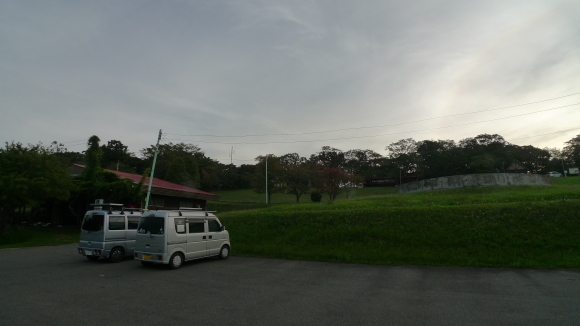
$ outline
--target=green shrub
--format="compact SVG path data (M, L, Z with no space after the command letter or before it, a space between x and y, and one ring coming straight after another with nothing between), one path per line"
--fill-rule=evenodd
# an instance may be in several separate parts
M317 203L321 202L322 198L322 194L321 194L318 192L312 192L310 195L310 197L311 201Z

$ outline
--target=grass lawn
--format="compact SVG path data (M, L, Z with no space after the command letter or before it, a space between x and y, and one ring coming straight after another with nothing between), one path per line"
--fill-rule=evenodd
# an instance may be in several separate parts
M401 195L393 193L377 194L375 189L365 195L365 189L352 199L343 199L334 203L279 205L265 208L217 213L230 232L232 243L232 253L238 255L259 256L359 263L499 267L580 267L580 178L554 178L554 186L525 186L478 188L408 194Z
M208 210L218 210L217 214L230 233L233 255L373 264L549 268L580 268L580 177L554 178L552 186L519 186L461 189L396 195L394 188L364 188L353 191L348 198L342 194L333 204L324 199L322 203L311 203L308 195L304 195L299 204L295 203L295 198L280 194L274 195L272 204L265 204L264 195L248 190L218 192L222 201L208 203ZM19 231L9 230L0 241L0 248L54 245L78 242L79 230L34 228L29 227Z
M2 238L0 238L0 249L11 248L46 246L58 245L74 243L79 241L80 231L75 228L47 228L25 227L20 230L8 229Z

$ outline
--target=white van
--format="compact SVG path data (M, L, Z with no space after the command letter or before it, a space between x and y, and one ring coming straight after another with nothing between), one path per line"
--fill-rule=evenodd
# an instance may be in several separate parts
M184 261L214 256L225 259L230 255L230 243L229 234L216 216L210 212L194 209L180 209L172 211L147 211L142 214L137 231L134 258L140 261L145 266L152 264L168 264L171 269L176 269L182 266Z
M124 209L122 204L104 203L99 204L91 204L95 208L85 213L81 228L80 241L78 247L78 253L85 256L90 260L96 260L102 257L107 259L111 262L119 262L123 260L125 256L132 256L135 248L135 240L137 228L141 215L140 209L134 208L130 208Z

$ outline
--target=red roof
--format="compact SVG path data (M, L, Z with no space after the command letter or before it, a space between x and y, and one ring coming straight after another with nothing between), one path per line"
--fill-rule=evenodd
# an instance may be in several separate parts
M152 188L152 193L156 193L160 194L171 195L171 192L185 193L190 195L184 197L189 197L213 200L219 200L219 196L211 193L188 187L163 180L157 178L153 178ZM127 179L132 180L136 185L141 180L142 176L135 174L117 171L105 169L105 171L111 172L116 174L122 179ZM150 178L146 177L143 185L146 189L148 186ZM72 164L84 169L85 165L76 164ZM162 191L153 191L154 189Z

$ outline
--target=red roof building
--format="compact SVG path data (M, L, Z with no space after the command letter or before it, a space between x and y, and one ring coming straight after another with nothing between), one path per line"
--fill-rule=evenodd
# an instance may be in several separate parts
M211 200L215 201L219 200L219 196L211 193L169 182L157 178L153 178L150 200L149 206L172 207L200 207L205 209L207 200ZM114 173L122 179L128 179L137 185L143 176L135 174L105 169L106 171ZM73 164L72 169L73 176L80 176L85 166L78 164ZM147 191L150 178L146 177L142 190Z

